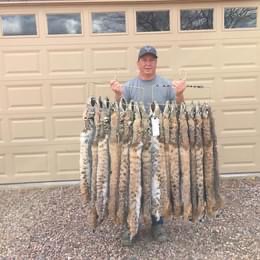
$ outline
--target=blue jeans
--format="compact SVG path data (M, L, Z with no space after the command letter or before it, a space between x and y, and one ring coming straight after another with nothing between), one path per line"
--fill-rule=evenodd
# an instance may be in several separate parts
M164 224L163 223L163 219L161 216L159 220L158 221L154 215L150 216L152 217L152 225Z

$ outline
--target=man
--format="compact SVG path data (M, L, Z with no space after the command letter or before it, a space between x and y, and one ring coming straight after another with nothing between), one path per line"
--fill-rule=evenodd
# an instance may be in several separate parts
M115 99L118 100L123 96L128 101L132 100L137 101L143 101L147 108L153 101L157 101L160 104L164 104L168 100L173 100L175 99L177 103L181 103L185 99L183 93L186 87L185 81L181 80L177 81L170 81L161 77L156 74L157 62L157 52L155 48L151 46L145 46L140 49L137 62L137 66L139 70L138 76L132 79L127 82L122 86L117 80L111 80L110 83L111 87L115 94Z
M186 87L185 81L182 80L178 81L170 81L156 74L157 62L157 52L155 48L151 46L143 46L139 51L137 65L139 72L138 76L132 79L127 82L122 86L117 80L111 80L110 85L115 94L115 98L118 102L122 96L128 101L133 100L138 102L142 101L148 111L150 105L154 100L161 106L161 110L163 105L168 100L176 100L177 103L181 103L185 99L183 94ZM152 232L153 238L158 241L163 242L167 240L167 235L163 226L163 221L162 216L158 222L155 217L156 216L152 216ZM132 244L131 243L128 232L125 232L122 237L122 245L128 246Z

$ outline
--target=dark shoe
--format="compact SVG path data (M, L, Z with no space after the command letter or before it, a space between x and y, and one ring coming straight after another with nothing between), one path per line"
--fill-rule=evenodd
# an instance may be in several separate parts
M159 242L166 242L168 239L167 233L166 233L165 229L162 224L156 224L158 225L153 225L152 228L152 235L154 239L155 240Z
M133 245L133 241L130 239L130 235L128 230L126 231L122 234L121 241L121 245L127 247L129 247Z

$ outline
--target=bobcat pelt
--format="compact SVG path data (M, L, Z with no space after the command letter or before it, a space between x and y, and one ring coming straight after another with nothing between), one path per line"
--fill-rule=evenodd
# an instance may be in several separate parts
M102 100L100 98L99 102L101 110L100 115L100 133L98 143L98 160L96 178L96 187L97 191L96 196L96 209L98 217L98 223L101 223L104 219L107 213L108 197L109 188L110 166L109 149L109 145L108 141L110 132L110 104L108 99Z
M111 171L110 181L109 194L109 202L108 209L110 218L115 222L116 220L116 215L118 200L118 188L119 184L120 164L120 158L121 156L119 140L119 127L120 119L119 108L117 103L114 103L112 107L111 108L111 129L109 143Z
M122 101L121 106L122 112L120 112L120 133L121 147L120 170L119 182L118 199L118 207L116 215L116 222L121 225L126 224L127 214L128 210L129 180L130 167L129 158L129 151L130 145L129 141L132 137L132 130L133 116L132 103L127 106L124 105L124 100L120 100Z
M197 192L197 214L196 218L200 219L199 220L203 218L205 214L204 210L205 210L204 188L204 183L203 162L203 148L202 129L202 125L201 108L199 104L197 104L195 108L195 150L196 164Z
M142 190L141 183L141 162L142 150L143 146L142 139L143 128L141 114L137 103L134 103L133 106L134 115L133 128L133 134L130 147L130 158L129 156L130 164L130 170L129 193L129 197L128 216L127 221L129 229L130 235L130 239L134 238L138 231L140 219L141 201Z
M211 131L211 136L213 144L213 156L214 160L213 161L214 181L214 187L216 206L215 204L214 211L216 215L218 211L218 210L223 207L224 201L223 203L223 199L220 193L220 181L219 174L220 176L219 169L218 152L217 137L215 125L215 120L213 114L212 109L209 105L208 110L208 116L210 121Z
M151 130L149 117L147 113L145 112L145 108L143 104L141 104L140 107L141 114L142 116L143 130L142 143L143 141L142 160L142 193L143 197L142 202L142 207L143 221L146 226L147 227L151 226L152 222L151 221L151 209L152 187L152 167L151 146Z
M94 136L95 128L94 123L95 109L95 105L96 103L95 98L92 97L88 99L84 121L85 123L85 127L83 131L81 132L80 137L80 189L81 197L83 201L84 204L87 204L90 200L91 187L92 165L92 153L91 149Z
M191 188L190 177L190 162L189 143L188 130L188 126L186 118L186 110L185 105L183 102L180 106L180 113L179 117L180 131L179 136L180 140L179 141L180 153L181 185L181 195L183 206L183 216L184 220L189 220L192 214L191 194L190 193Z
M151 208L152 214L156 219L158 221L160 220L161 214L161 178L160 173L161 171L160 166L161 168L160 161L160 145L159 141L158 136L154 136L154 134L152 130L151 145L152 169L152 191ZM152 121L154 118L158 120L160 116L160 109L158 104L154 102L151 106L150 111L150 117Z
M180 162L178 146L179 146L179 127L177 115L177 106L174 102L171 106L171 109L169 123L169 161L170 183L170 190L173 214L174 217L180 217L182 213L181 202L180 178L179 171L180 173Z
M206 205L206 213L208 217L212 217L214 213L214 209L216 206L215 194L214 185L214 167L213 162L214 164L213 153L213 144L211 136L211 131L210 120L208 114L208 107L205 103L202 107L202 129L203 137L204 163L204 185L205 189Z
M190 167L191 187L191 192L192 212L192 218L191 218L194 223L198 220L197 203L198 205L197 196L197 185L196 166L196 160L195 141L195 121L194 123L195 115L195 107L193 103L192 103L189 111L188 112L188 131L189 135L190 151Z
M169 103L167 102L165 106L164 112L159 114L160 124L159 146L160 162L159 160L160 166L160 184L161 200L160 204L161 206L160 213L164 218L169 217L171 212L170 193L169 180L168 155L169 147L168 142L169 144Z

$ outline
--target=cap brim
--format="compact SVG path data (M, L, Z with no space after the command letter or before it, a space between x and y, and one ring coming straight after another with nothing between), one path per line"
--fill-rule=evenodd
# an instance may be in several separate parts
M138 60L144 56L147 55L151 55L155 57L156 58L158 58L157 55L153 54L155 53L150 53L148 52L146 53L145 53L141 55L138 56Z

